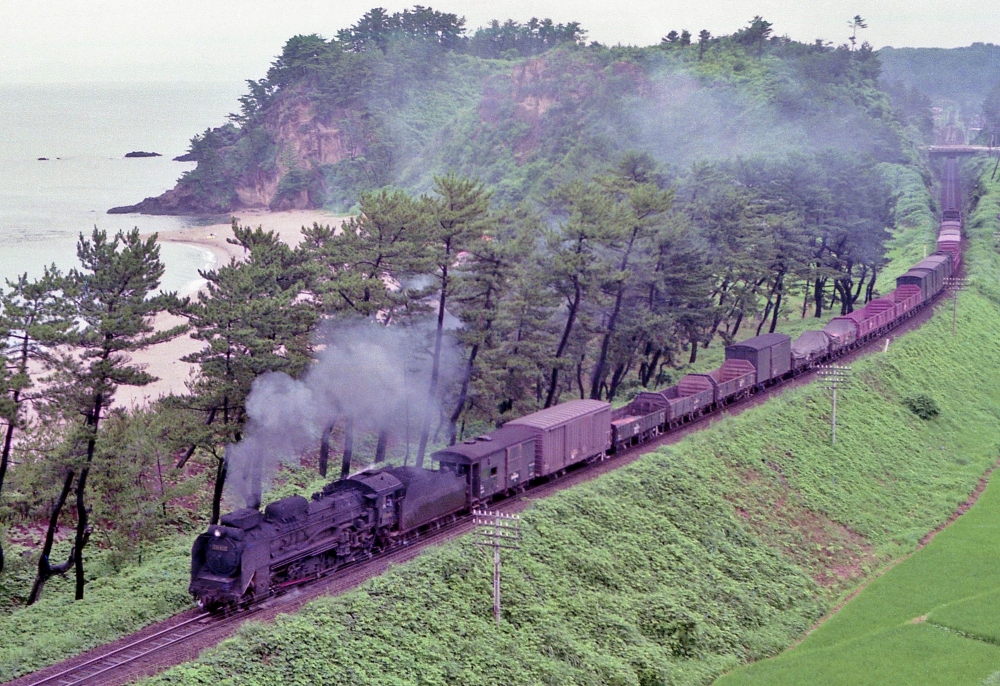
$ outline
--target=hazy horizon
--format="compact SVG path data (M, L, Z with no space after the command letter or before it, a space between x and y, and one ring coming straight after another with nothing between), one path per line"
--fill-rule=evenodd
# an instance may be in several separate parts
M180 0L128 3L121 0L95 0L86 4L62 0L40 0L30 3L0 0L4 22L0 29L0 84L119 82L230 82L262 77L286 40L297 33L317 33L328 38L376 5L395 11L414 6L412 1L345 0L335 3L301 0L296 2L219 0L209 3ZM982 12L981 4L966 0L945 3L922 0L865 0L850 4L824 0L807 4L775 0L712 0L702 3L668 4L637 0L622 0L616 3L557 0L511 0L504 4L479 0L445 0L429 4L435 9L463 15L470 31L494 19L526 21L532 17L580 22L590 39L607 44L650 45L672 29L708 30L715 34L733 33L758 14L774 24L775 33L808 43L819 37L840 45L851 35L846 22L859 13L870 26L859 33L859 41L867 40L875 47L957 47L979 42L995 42L1000 36L1000 13Z

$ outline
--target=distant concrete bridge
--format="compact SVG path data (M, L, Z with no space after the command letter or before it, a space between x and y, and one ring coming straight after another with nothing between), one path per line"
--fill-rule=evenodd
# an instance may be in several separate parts
M942 156L946 157L965 156L979 154L986 154L991 155L996 151L1000 151L1000 148L984 146L964 145L932 145L928 146L921 146L921 148L927 151L930 156Z

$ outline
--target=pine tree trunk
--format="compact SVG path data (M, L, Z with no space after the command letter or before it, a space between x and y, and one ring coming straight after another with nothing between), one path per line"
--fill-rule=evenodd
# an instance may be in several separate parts
M775 332L778 319L778 315L782 301L782 297L783 293L779 290L777 294L775 304L772 315L772 319L771 324L769 328L769 333L773 333Z
M375 455L375 459L376 463L381 463L386 459L387 443L388 445L389 431L384 429L379 431L378 436Z
M89 522L89 514L86 507L85 498L85 491L89 470L90 458L87 464L81 470L76 489L77 525L76 529L74 547L76 551L75 560L75 600L82 600L84 596L85 577L83 559L83 548ZM94 443L94 438L88 442L88 455L92 455L93 448L89 446Z
M447 296L448 278L446 266L442 271L442 286L439 301L434 349L433 353L431 375L428 394L428 402L422 413L421 430L416 459L416 467L422 467L430 432L431 408L436 405L436 400L440 369L440 357L443 338L443 328Z
M471 378L480 345L477 343L472 346L459 394L455 407L449 419L449 445L455 445L456 441L456 431L457 423L465 406L468 396L468 391Z
M67 499L75 473L71 471L66 474L63 487L58 498L53 506L41 554L39 559L37 574L27 600L27 605L32 605L38 600L45 583L54 573L65 573L75 558L75 548L71 551L69 561L55 569L50 564L49 560L60 513Z
M582 295L582 288L578 279L574 281L574 296L569 305L569 310L567 314L567 322L554 358L556 362L563 356L568 345L570 335L574 326ZM559 369L558 364L554 364L551 373L549 387L546 396L544 407L547 408L551 406L556 396L558 384L558 377Z
M344 447L340 478L345 480L350 474L351 464L353 455L354 433L354 422L353 418L349 418L345 423L344 437Z
M330 423L323 429L321 437L319 456L319 464L318 466L321 477L327 478L330 449L330 442L332 430L334 425Z
M14 422L12 418L7 427L2 452L0 455L0 494L1 496L8 464L14 430ZM2 545L2 540L0 540L0 574L2 574L4 567L4 553Z

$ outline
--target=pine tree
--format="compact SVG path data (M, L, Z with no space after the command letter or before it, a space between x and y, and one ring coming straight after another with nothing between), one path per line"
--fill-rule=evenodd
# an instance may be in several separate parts
M219 445L239 440L246 415L245 404L254 380L267 371L283 371L295 376L307 365L310 353L309 334L316 319L315 306L299 298L309 281L308 256L280 242L274 233L239 226L234 219L231 243L242 246L247 252L246 262L232 261L216 270L201 273L208 283L195 302L187 303L182 312L192 327L192 337L205 342L205 348L182 359L199 365L200 373L193 386L192 407L207 414L206 429L194 442L213 455L217 462L212 520L217 523L227 466Z
M489 203L491 195L480 182L462 178L453 174L435 178L434 191L437 197L425 199L424 204L428 217L422 260L426 270L435 278L433 290L437 296L436 321L428 393L428 403L422 414L420 436L416 462L417 467L422 466L430 433L431 408L438 404L441 360L445 316L456 278L455 262L470 243L484 234L489 217Z
M0 417L6 424L0 449L0 497L2 492L16 430L24 428L27 404L33 399L30 392L32 385L29 363L42 362L49 358L51 347L62 342L73 321L70 303L64 296L65 279L55 267L46 267L41 279L29 282L25 273L14 282L8 281L9 291L4 292L0 298L0 370ZM0 542L0 574L4 565L2 542Z
M101 421L120 385L143 386L157 380L139 365L132 363L129 354L175 337L184 331L184 326L158 332L153 327L153 316L177 304L174 294L156 294L164 270L155 236L140 238L138 229L119 233L109 240L107 233L95 228L90 238L80 237L76 253L83 268L71 270L68 276L75 316L80 326L68 332L66 339L72 350L59 355L50 362L61 403L67 416L82 418L70 442L84 447L76 489L77 526L75 540L76 599L83 599L85 585L83 551L89 532L89 509L86 504L87 480L94 461Z

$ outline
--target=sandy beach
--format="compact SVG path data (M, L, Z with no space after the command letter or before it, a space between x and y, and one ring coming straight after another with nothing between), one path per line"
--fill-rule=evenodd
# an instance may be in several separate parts
M282 212L244 211L233 215L241 225L248 225L254 228L261 226L264 230L275 231L283 241L295 247L301 240L301 228L316 223L338 225L346 218L320 210L293 210ZM227 263L231 258L241 259L243 253L242 249L227 242L232 235L230 222L210 225L186 228L158 233L158 240L162 243L180 243L202 247L210 250L216 256L217 266Z
M187 393L187 383L191 380L196 365L181 361L182 357L198 351L203 347L203 343L186 334L167 342L152 347L133 356L134 361L146 365L147 371L157 377L158 381L143 387L121 387L117 393L115 406L127 408L142 407L168 394L182 395ZM323 225L339 225L346 218L320 210L294 210L283 212L259 212L247 211L234 214L240 224L275 231L283 241L293 246L301 242L301 228L317 222ZM232 259L240 260L243 256L243 249L226 241L233 236L230 223L185 228L157 234L160 243L179 243L197 246L210 250L216 258L215 266L226 264ZM187 322L184 318L162 313L155 320L156 330L164 330Z

